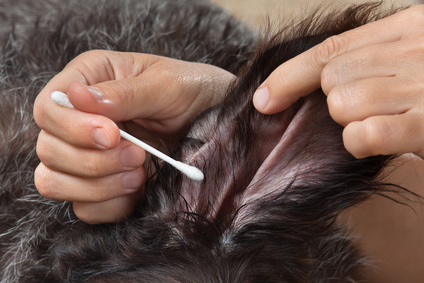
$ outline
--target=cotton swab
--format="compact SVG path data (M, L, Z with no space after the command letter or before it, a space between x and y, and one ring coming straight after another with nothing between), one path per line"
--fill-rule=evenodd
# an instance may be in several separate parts
M201 181L205 178L203 174L198 168L183 163L175 160L154 148L122 130L119 130L121 137L140 147L159 158L173 166L188 177L193 180L197 181ZM66 94L62 92L58 91L54 91L51 95L51 99L58 104L65 107L70 108L74 108L70 102Z

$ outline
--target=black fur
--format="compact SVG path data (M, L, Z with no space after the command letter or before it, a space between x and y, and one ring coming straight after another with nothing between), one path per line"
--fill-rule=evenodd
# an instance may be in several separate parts
M2 21L0 53L0 146L0 262L2 282L213 282L355 282L355 274L367 261L357 253L344 229L335 225L335 217L343 210L359 203L375 193L383 193L394 188L378 182L377 175L390 158L381 156L358 160L345 151L341 137L342 128L330 119L326 106L325 97L320 90L301 100L284 112L269 117L256 112L251 101L254 90L280 64L331 36L384 16L376 12L379 4L366 4L323 16L316 13L298 25L286 28L274 37L261 41L255 56L256 38L246 27L206 1L171 0L167 1L81 1L68 1L66 6L55 2L3 1L0 5L0 17ZM203 182L193 182L166 164L146 186L146 198L138 204L133 215L121 223L90 226L76 219L69 204L45 199L38 195L33 184L33 170L39 162L34 151L38 130L31 116L34 98L50 78L78 54L91 49L106 49L150 53L186 60L213 64L235 73L244 70L223 102L198 116L174 153L178 158L202 169L206 177Z

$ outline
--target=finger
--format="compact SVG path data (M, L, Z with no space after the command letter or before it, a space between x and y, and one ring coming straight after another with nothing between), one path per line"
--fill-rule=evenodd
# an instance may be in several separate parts
M93 50L81 54L74 59L59 73L50 80L37 97L34 106L34 115L36 118L42 116L46 109L49 109L51 103L50 94L54 91L60 91L66 93L70 84L74 82L78 82L84 85L88 85L118 79L126 75L125 71L130 72L127 67L128 61L132 61L131 56L121 56L120 52ZM138 67L134 66L135 70Z
M129 72L136 72L143 68L138 64L131 64L132 68L128 68L129 64L134 61L130 55L124 57L120 52L104 51L95 50L83 53L70 62L63 71L56 75L45 87L36 98L33 111L35 120L38 125L49 132L53 133L52 127L48 128L49 125L54 125L54 129L61 129L56 127L58 123L53 123L55 120L62 119L63 116L73 115L71 110L65 110L60 108L51 100L50 96L53 91L60 91L66 93L69 86L72 82L77 82L86 85L99 83L105 81L119 79L130 75ZM93 126L98 127L98 124L105 125L107 134L111 135L111 148L119 141L117 132L111 133L107 127L110 127L111 122L105 119L96 121L93 117L93 122L99 122ZM74 137L72 134L59 136L65 140L65 136ZM70 123L68 119L63 121L67 127ZM79 140L75 144L82 145ZM57 109L62 109L60 114ZM145 59L143 63L149 60Z
M394 42L373 45L357 49L346 54L343 54L335 58L325 66L322 72L321 79L321 86L326 95L337 85L375 77L393 77L401 75L404 76L417 76L420 82L423 78L423 69L424 61L422 57L423 52L421 40L413 39L408 40L401 40Z
M131 171L142 166L145 158L145 151L133 145L126 140L122 140L118 146L111 150L103 150L78 148L67 143L44 131L41 131L38 138L37 147L37 154L43 164L50 169L56 171L65 172L68 174L83 177L102 177L122 172Z
M130 194L117 197L107 201L98 203L82 202L74 202L73 205L74 212L79 219L85 222L90 224L109 223L115 223L121 221L126 218L132 213L137 202L139 193L138 192Z
M363 121L350 123L345 129L343 133L343 139L346 149L353 155L358 158L363 158L368 156L396 154L403 153L414 153L423 158L424 158L424 114L416 111L410 111L406 113L398 115L380 116L373 116Z
M35 121L38 124L44 120L45 113L48 112L55 103L51 100L50 96L53 91L60 91L66 93L68 86L73 82L78 82L84 84L88 83L86 78L87 74L86 75L81 72L80 67L71 68L70 65L78 65L75 58L64 70L53 77L36 98L34 104L34 108L33 112Z
M416 105L421 96L420 90L416 90L416 85L401 77L376 77L347 83L335 86L328 94L327 98L327 102L330 114L334 121L344 126L354 121L361 121L371 116L400 114L408 111Z
M78 109L85 112L101 114L108 117L114 121L125 121L130 120L136 117L141 118L147 117L152 115L155 108L151 106L157 104L160 94L156 93L161 91L155 86L153 81L136 78L127 78L122 80L108 81L93 85L87 86L80 83L71 83L68 89L67 94L71 103ZM137 113L132 113L135 111L127 111L132 108L137 108Z
M161 78L166 77L167 79L158 79L159 73L155 72L156 68L154 66L162 64L161 57L148 54L122 53L117 52L108 55L113 73L115 78L112 80L106 80L94 82L90 82L89 85L79 82L71 83L67 90L67 94L71 103L78 109L85 112L95 113L108 117L114 121L125 121L137 118L144 118L152 115L157 111L157 107L151 107L166 99L178 99L178 91L174 91L172 87L177 79L174 74L172 65L179 60L168 59L164 67L159 69ZM164 85L163 82L167 80L168 84Z
M43 117L39 117L37 123L40 128L64 141L77 147L105 149L113 148L117 146L120 139L119 130L116 124L109 119L103 116L89 113L85 113L75 109L71 109L60 106L50 100L46 103L50 109L44 112Z
M74 107L84 112L97 113L114 121L124 121L133 120L148 130L160 133L171 134L180 130L181 125L185 125L184 119L189 120L186 116L190 116L189 107L193 105L195 97L186 99L180 96L181 90L175 89L170 89L162 90L161 87L151 80L147 79L133 78L129 78L111 82L106 82L88 87L79 83L72 83L68 89L67 93L70 100ZM188 106L175 112L176 107L183 104ZM164 120L171 121L171 126L168 128ZM185 99L184 103L179 103L178 99ZM146 119L151 124L144 123L143 119ZM174 86L176 84L171 78L165 81L173 81Z
M154 86L156 83L149 80L141 80L138 78L130 78L112 82L106 82L88 87L78 83L71 84L67 94L72 104L81 111L97 113L114 121L125 121L132 120L147 130L159 133L171 134L179 132L182 125L186 124L185 120L190 120L185 116L190 116L188 108L175 111L179 104L177 101L184 98L179 95L177 90L169 90L163 91L159 89L159 86ZM193 103L188 98L184 103L189 106ZM165 121L171 121L171 126L167 125ZM183 115L178 115L181 113L187 113Z
M405 18L404 11L391 16L329 38L320 44L314 47L294 58L286 62L273 71L254 95L254 103L257 110L265 114L273 114L286 108L299 98L306 95L319 88L321 80L321 73L327 64L336 57L356 49L370 45L395 41L400 39L404 33L404 24L393 25L393 22L400 23L400 19ZM381 32L387 30L387 26L394 26L389 32Z
M115 198L122 195L133 193L139 189L145 181L145 172L143 167L132 171L121 173L99 178L83 178L51 170L40 163L35 172L35 184L40 194L47 198L62 201L76 201L101 202Z
M226 71L216 67L204 64L185 62L167 58L160 58L156 56L156 61L150 59L149 66L145 67L139 75L112 81L106 81L88 87L80 83L74 83L69 86L67 93L72 104L78 109L85 112L96 113L108 117L114 121L122 121L133 120L149 130L161 133L171 131L177 132L187 125L187 121L204 109L220 101L220 94L225 92L229 83L233 80L234 76ZM137 58L134 60L143 60ZM145 123L140 122L142 119Z

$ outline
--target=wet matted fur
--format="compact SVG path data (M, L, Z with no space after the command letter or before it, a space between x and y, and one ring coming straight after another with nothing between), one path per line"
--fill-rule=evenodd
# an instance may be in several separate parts
M278 65L317 44L326 38L384 16L377 13L378 3L352 7L324 16L317 13L295 26L288 27L273 37L262 40L258 47L251 31L224 12L205 1L174 0L70 1L63 5L56 1L6 1L0 2L1 35L0 50L0 239L0 269L2 282L306 282L355 282L355 274L366 262L353 245L343 228L335 226L335 218L341 211L365 200L370 196L393 188L379 182L377 176L390 158L381 156L357 160L344 150L341 136L342 128L330 119L326 106L325 97L320 90L299 101L282 113L266 116L255 111L252 104L253 91ZM69 203L48 200L38 195L33 183L33 171L39 162L34 151L38 130L32 118L33 100L48 80L78 54L91 49L104 49L150 53L186 60L213 64L239 74L223 103L209 109L197 117L173 154L180 160L198 166L205 174L204 182L193 182L166 164L146 185L146 198L138 204L133 215L121 223L89 226L76 218Z

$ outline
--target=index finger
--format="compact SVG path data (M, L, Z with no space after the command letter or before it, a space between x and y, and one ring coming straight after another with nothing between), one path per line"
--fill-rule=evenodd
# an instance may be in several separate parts
M66 142L78 147L89 148L114 148L119 142L120 138L118 128L114 122L107 118L99 115L81 112L75 109L70 109L60 106L53 101L50 96L52 92L57 90L65 92L71 82L78 81L82 83L86 83L86 76L78 70L73 68L68 68L55 76L45 87L36 98L34 105L33 112L34 120L41 129L53 135Z
M324 41L303 53L287 61L274 70L271 74L262 84L254 94L253 102L257 110L265 114L272 114L284 110L301 97L305 96L309 94L320 87L321 81L321 73L327 64L336 57L356 49L375 44L380 43L392 42L401 39L405 31L405 24L412 25L410 12L418 13L422 17L422 7L418 8L414 7L382 19L328 38Z
M123 75L124 72L119 72L114 65L126 65L124 58L117 52L102 50L94 50L85 52L79 55L67 64L65 68L50 80L37 97L34 106L34 115L36 122L41 119L46 109L50 109L54 103L50 98L51 93L54 91L59 91L66 93L71 83L76 82L86 85L90 85L106 81L115 80L117 76Z
M75 69L63 71L54 76L50 81L43 89L40 93L35 99L33 112L34 118L37 124L40 125L40 121L44 119L45 115L45 110L50 109L56 104L51 100L50 95L53 91L60 91L66 93L68 87L71 82L77 81L82 83L86 83L84 76L79 71Z

